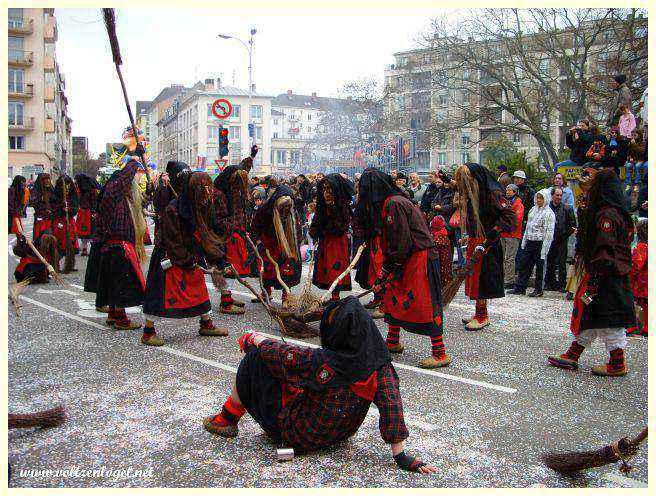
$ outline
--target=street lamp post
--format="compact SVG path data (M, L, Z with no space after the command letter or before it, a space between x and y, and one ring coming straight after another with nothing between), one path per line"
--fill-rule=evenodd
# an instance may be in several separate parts
M255 128L253 123L252 108L253 85L252 66L252 57L254 40L254 36L257 32L255 28L250 29L250 37L248 43L237 37L224 34L219 34L218 37L222 39L233 39L241 43L248 52L248 62L249 60L248 71L249 84L248 93L248 117L249 115L248 123L249 135L251 128L253 133L251 145L255 144L256 138Z

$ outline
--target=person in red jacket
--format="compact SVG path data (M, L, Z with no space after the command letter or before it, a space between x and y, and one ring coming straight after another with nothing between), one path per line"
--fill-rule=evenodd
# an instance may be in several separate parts
M631 285L633 293L635 305L639 310L637 314L639 322L637 326L627 329L627 335L638 335L647 336L648 324L648 223L647 219L642 219L636 224L638 242L632 253L632 265L630 275Z
M232 438L238 435L238 422L247 411L273 441L293 449L300 454L325 449L353 436L363 423L372 403L378 407L380 436L390 446L392 457L400 469L421 473L434 473L436 469L426 464L419 458L405 453L404 445L409 433L405 424L398 377L386 347L374 322L356 298L351 296L332 303L324 311L320 327L321 347L317 349L292 345L276 341L257 333L244 334L237 342L245 355L240 362L231 392L219 413L203 420L204 428L215 435Z
M518 194L518 187L514 184L509 184L506 188L506 198L516 216L516 223L514 229L509 232L502 232L501 239L504 257L504 286L506 289L514 287L516 278L515 262L517 251L521 243L522 237L522 221L524 217L524 206Z

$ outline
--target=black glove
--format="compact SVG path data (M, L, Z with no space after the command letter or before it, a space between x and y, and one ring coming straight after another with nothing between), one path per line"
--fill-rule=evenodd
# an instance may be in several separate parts
M256 156L259 150L259 149L257 145L253 145L251 148L250 156L253 158Z
M407 471L414 472L419 472L419 469L427 464L417 458L405 454L405 452L401 452L393 457L398 466L402 469Z
M141 158L145 153L144 147L139 143L136 147L133 153L135 155Z

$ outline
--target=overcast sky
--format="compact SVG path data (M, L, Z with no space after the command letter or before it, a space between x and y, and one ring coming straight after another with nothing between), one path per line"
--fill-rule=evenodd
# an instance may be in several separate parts
M374 76L382 81L384 66L394 62L392 53L416 47L417 36L429 27L430 19L439 13L438 9L402 8L397 9L305 10L232 9L228 11L199 9L151 9L116 9L118 34L123 62L122 70L131 102L153 99L163 87L173 83L189 85L197 80L221 74L224 85L232 85L234 72L236 86L246 89L248 79L246 50L236 40L217 40L217 33L234 34L246 40L251 26L257 29L254 57L254 78L258 92L275 95L290 89L297 93L333 96L346 81ZM61 71L65 74L70 117L73 121L73 135L88 136L92 155L104 151L105 142L118 140L128 120L100 9L56 9L59 33L56 49Z

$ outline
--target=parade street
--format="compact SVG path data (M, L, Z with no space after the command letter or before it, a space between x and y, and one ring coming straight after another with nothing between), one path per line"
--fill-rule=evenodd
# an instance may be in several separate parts
M216 438L202 428L202 418L217 412L229 391L241 356L235 340L246 330L257 330L279 340L279 332L261 306L250 303L250 295L233 280L234 296L247 302L245 316L219 315L219 295L209 283L216 325L229 327L230 337L199 337L197 319L163 321L157 325L167 345L156 349L139 344L140 331L116 331L104 326L105 315L95 312L93 294L83 292L86 257L77 256L77 272L64 276L71 286L32 285L20 296L21 316L9 310L9 412L31 412L64 404L69 419L60 427L42 430L13 430L9 432L10 487L230 487L368 487L647 487L647 442L632 461L633 471L625 477L615 464L591 471L577 478L563 478L542 465L539 456L545 450L577 450L597 448L639 431L647 421L647 339L631 338L626 351L629 373L623 378L594 377L589 367L606 362L607 354L600 342L583 354L579 372L568 372L546 365L546 355L563 351L571 340L567 334L572 305L559 293L546 292L543 298L512 296L490 302L491 326L479 332L466 332L460 320L472 313L473 305L460 293L445 312L445 341L453 365L436 371L421 370L416 363L428 353L428 339L402 332L405 353L394 356L410 436L405 449L438 468L436 474L424 475L399 471L378 431L378 413L374 406L357 434L333 450L295 457L292 461L276 463L276 447L247 414L235 439ZM11 251L15 238L12 234L8 245L10 282L17 262ZM127 309L131 319L141 321L140 308ZM287 341L316 347L318 339L302 341ZM32 230L31 214L24 229ZM383 333L386 327L381 319L377 324ZM80 470L75 476L60 471Z

